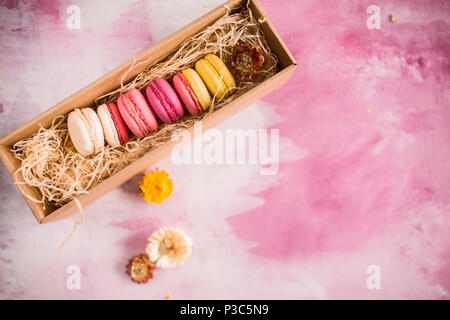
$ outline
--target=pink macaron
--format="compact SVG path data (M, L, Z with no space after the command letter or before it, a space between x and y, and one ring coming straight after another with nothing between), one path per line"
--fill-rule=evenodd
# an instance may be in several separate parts
M178 72L173 78L173 83L175 89L189 113L193 115L199 115L202 111L202 107L199 102L193 90L188 82L181 72Z
M179 98L172 87L166 80L162 79L157 79L157 80L150 82L146 90L147 98L150 104L154 111L158 116L164 123L172 123L178 121L179 118L183 116L184 112L182 104Z
M151 132L157 129L157 121L144 96L139 90L133 88L119 97L117 102L119 111L123 119L128 127L136 136L141 138L146 136Z

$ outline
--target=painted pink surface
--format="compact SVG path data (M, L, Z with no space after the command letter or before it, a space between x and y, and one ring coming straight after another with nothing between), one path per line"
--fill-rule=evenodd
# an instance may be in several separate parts
M380 1L382 30L368 30L366 9L372 2L282 1L261 0L262 4L301 66L288 84L221 125L219 129L240 128L271 128L280 130L280 167L277 176L260 176L260 165L175 165L169 157L157 165L169 173L174 183L174 194L161 205L149 205L142 200L137 189L138 176L86 208L86 221L59 257L56 250L76 218L42 226L37 225L3 167L0 171L1 200L0 231L0 296L4 298L121 298L163 299L169 293L175 298L315 298L411 298L448 299L450 287L450 165L450 110L450 54L449 3L442 1ZM1 79L4 84L0 90L0 135L5 134L140 51L189 22L220 3L210 0L204 5L179 1L165 4L149 1L122 1L105 9L106 1L81 4L82 30L67 30L66 25L68 1L1 1L0 49ZM175 270L158 270L149 285L138 286L130 282L124 270L128 257L144 251L147 236L161 226L180 226L193 238L193 254L185 265ZM66 268L77 264L82 270L82 290L68 290ZM366 285L369 265L378 265L381 271L381 290L369 290ZM394 25L387 20L393 12L400 21Z

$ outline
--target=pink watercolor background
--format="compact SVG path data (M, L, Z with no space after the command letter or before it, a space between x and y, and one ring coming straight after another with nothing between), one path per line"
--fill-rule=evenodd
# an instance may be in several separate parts
M280 130L280 172L273 176L260 176L260 165L175 165L169 157L157 165L171 174L175 187L173 195L161 205L149 205L139 197L136 177L86 208L86 221L59 257L56 250L78 217L46 225L37 224L4 168L0 167L0 297L6 299L82 298L143 299L163 299L169 293L175 299L257 298L278 299L419 299L449 299L450 282L450 3L446 1L380 0L382 30L368 30L366 9L373 1L286 1L260 0L263 6L300 65L290 81L283 87L222 124L219 128L274 128ZM69 1L65 0L35 1L0 0L0 135L4 135L126 60L218 5L221 1ZM139 286L130 282L124 268L129 257L143 251L147 236L161 226L180 226L193 238L193 254L185 265L175 270L158 270L150 284ZM73 2L81 8L82 30L66 29L67 7ZM82 290L68 290L66 268L71 265L81 266ZM366 285L369 265L378 265L381 271L381 290L369 290ZM399 22L394 24L387 19L392 12L398 16Z

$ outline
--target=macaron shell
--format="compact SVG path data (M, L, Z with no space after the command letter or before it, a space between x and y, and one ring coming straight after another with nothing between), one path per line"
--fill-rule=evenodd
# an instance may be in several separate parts
M112 119L114 123L120 143L120 144L124 145L125 144L129 141L129 132L127 127L122 117L116 104L112 103L108 103L107 105Z
M147 97L150 104L152 108L161 120L165 123L172 123L177 121L184 113L183 107L181 102L179 98L172 87L166 80L162 79L157 79L157 80L150 82L146 90Z
M152 131L157 130L157 121L151 110L149 105L145 98L139 90L132 88L125 94L120 96L117 102L119 111L124 121L130 130L138 137L142 138Z
M208 61L204 59L199 59L195 64L195 69L205 84L212 96L215 96L220 99L224 97L225 93L228 89L224 81L220 79L220 77L212 65Z
M236 83L234 78L232 74L223 61L217 56L213 54L208 54L203 58L207 61L212 65L218 74L222 78L226 85L228 89L231 89L226 93L228 94L232 92L233 88L237 87L236 86Z
M94 151L94 143L91 138L88 130L83 120L75 110L69 113L67 121L68 131L70 137L73 145L78 152L85 157L91 155Z
M120 142L117 131L114 124L112 117L107 105L103 104L104 105L100 105L97 109L97 114L101 122L105 138L108 144L112 146L116 146L120 145Z
M137 117L139 117L138 112L133 106L131 102L129 102L129 98L125 95L122 95L118 97L117 103L119 111L127 126L134 135L141 138L146 135L145 129L142 124L138 124Z
M188 68L184 70L183 69L182 73L184 77L189 84L203 109L205 110L209 108L211 104L211 97L207 88L198 73L194 69Z
M201 113L202 107L199 102L194 92L189 84L181 72L176 74L173 78L174 87L179 96L189 113L193 115L197 115Z
M157 129L158 125L157 120L150 107L146 99L142 93L138 90L132 87L127 93L127 95L137 108L139 112L140 117L143 121L148 131L151 132Z
M100 121L97 114L96 113L93 109L89 108L85 108L81 109L81 111L88 123L88 129L90 132L91 137L94 143L94 153L97 153L103 150L105 143L103 129Z

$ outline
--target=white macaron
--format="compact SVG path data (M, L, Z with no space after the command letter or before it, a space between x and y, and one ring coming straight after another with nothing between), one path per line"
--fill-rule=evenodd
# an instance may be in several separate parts
M67 121L69 135L75 148L81 155L86 156L98 153L103 149L105 144L103 131L101 123L95 111L90 108L84 108L82 109L76 109L69 114Z

